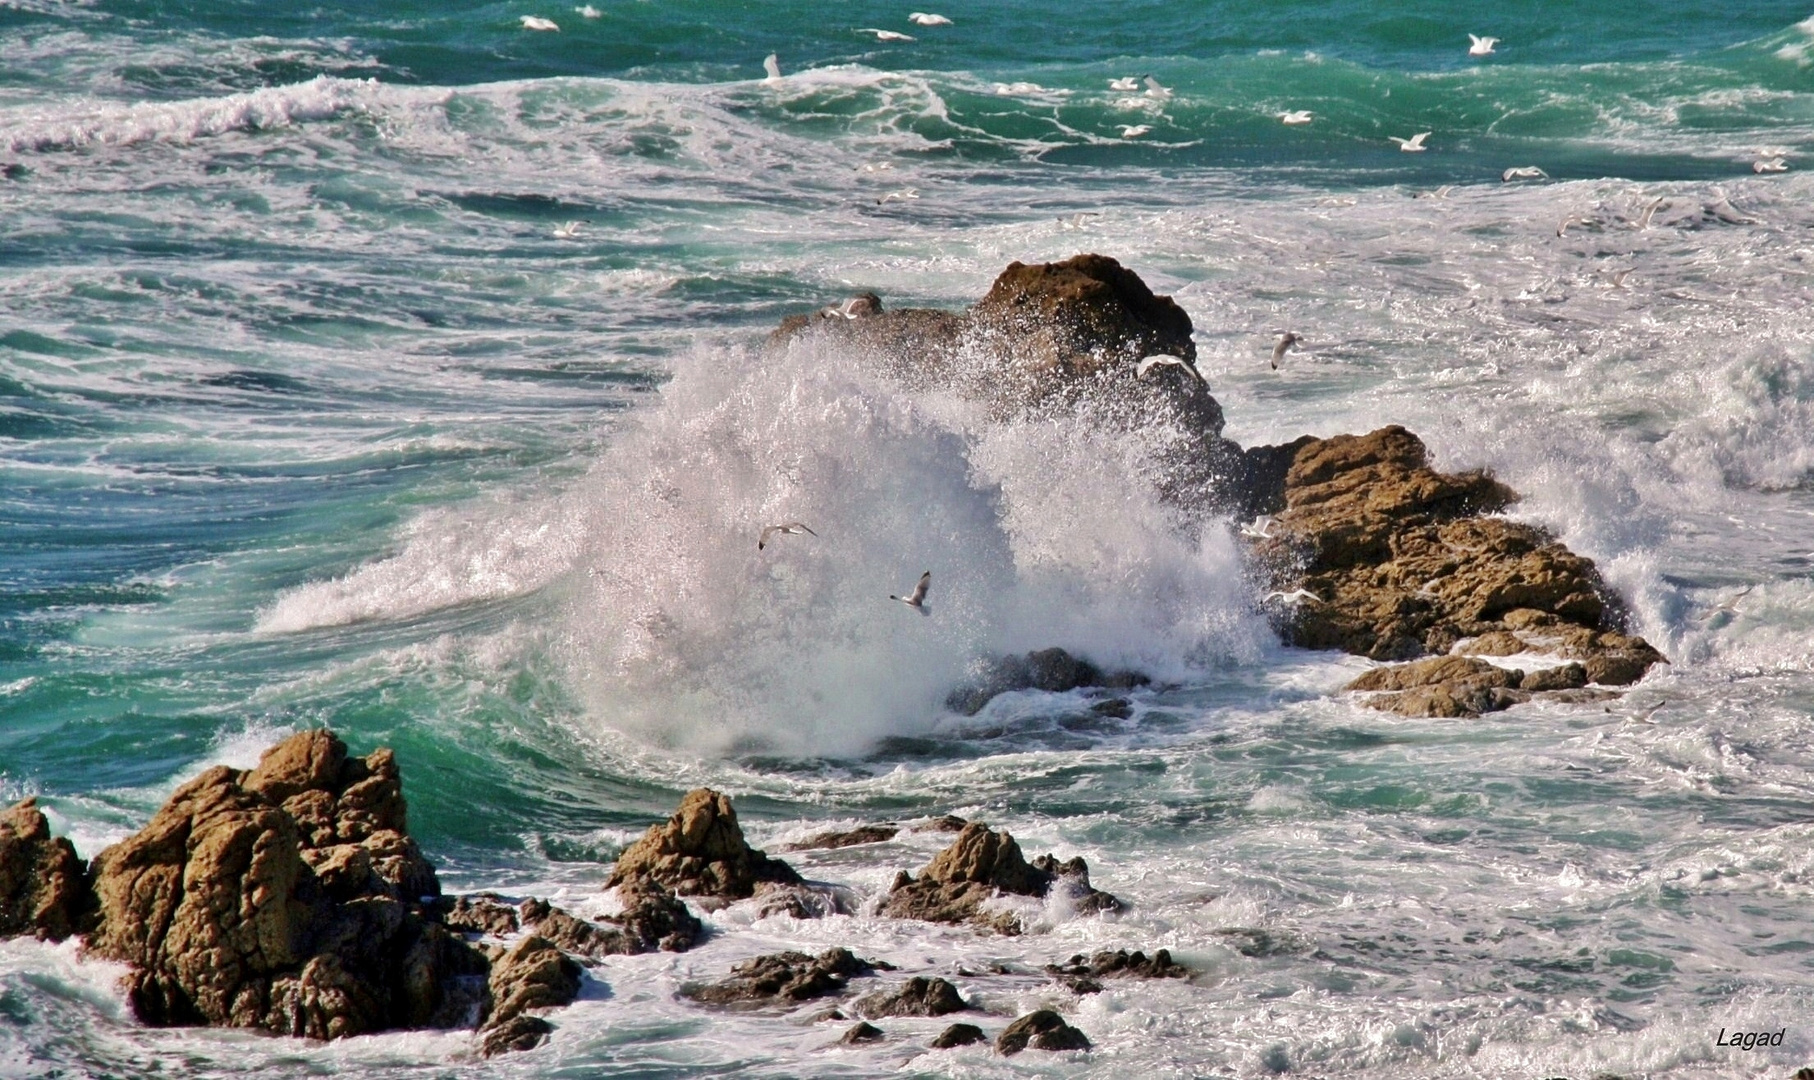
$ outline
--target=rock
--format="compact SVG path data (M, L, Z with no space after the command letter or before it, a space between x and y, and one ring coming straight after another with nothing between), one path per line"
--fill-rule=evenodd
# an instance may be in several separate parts
M625 907L619 914L594 922L580 919L539 899L525 899L520 908L522 925L569 954L596 959L610 955L634 955L655 951L687 951L703 933L703 924L671 891L651 881L634 881L619 887L619 897Z
M760 956L734 966L729 977L719 982L689 988L684 992L695 1001L718 1005L762 1005L798 1002L843 991L851 977L870 974L876 969L874 963L857 958L845 948L833 948L816 957L793 951Z
M544 1042L553 1031L553 1025L546 1020L536 1016L520 1014L503 1023L487 1027L481 1037L480 1050L483 1057L490 1057L506 1052L532 1049Z
M873 1019L894 1016L936 1017L967 1009L968 1005L959 994L955 986L942 978L916 976L892 990L878 991L860 998L851 1005L857 1015Z
M1047 854L1029 865L1010 834L993 832L980 822L968 823L951 846L938 853L917 879L902 873L880 908L880 915L946 923L969 922L1009 934L1021 933L1020 919L1012 913L984 911L983 904L999 893L1045 898L1056 885L1070 891L1083 911L1119 910L1120 901L1089 886L1087 867L1080 857L1061 864Z
M545 938L532 934L521 939L490 966L489 989L493 1005L483 1030L487 1032L500 1028L529 1010L569 1004L578 994L583 978L580 965Z
M1000 693L1030 689L1052 692L1065 692L1084 687L1102 686L1123 689L1150 684L1148 676L1130 671L1119 671L1106 674L1088 661L1074 656L1059 648L1049 648L1018 656L999 657L974 664L971 684L952 691L946 702L947 708L962 715L974 715Z
M1567 550L1538 528L1491 516L1515 502L1518 495L1483 472L1444 474L1430 469L1422 441L1401 427L1390 426L1360 437L1346 435L1248 451L1249 507L1278 518L1272 537L1253 541L1249 555L1277 592L1307 591L1315 598L1278 606L1275 620L1289 642L1309 648L1336 648L1388 662L1447 652L1466 638L1481 655L1511 655L1550 637L1556 646L1575 649L1591 679L1597 663L1608 676L1632 681L1661 656L1645 642L1619 632L1622 610L1590 561ZM1476 715L1523 699L1477 680L1452 688L1431 682L1375 704L1411 715Z
M783 850L794 851L833 849L892 840L899 833L899 826L890 823L861 826L851 830L822 832L806 839L786 846Z
M1131 717L1133 712L1132 704L1128 699L1116 697L1107 699L1092 705L1090 710L1093 715L1117 719L1127 719Z
M495 893L458 897L442 917L443 924L454 930L501 937L516 933L520 927L518 910L506 904Z
M1159 949L1150 957L1140 951L1130 953L1126 950L1100 951L1087 958L1083 954L1073 955L1066 964L1047 965L1045 970L1079 993L1095 993L1103 989L1099 979L1105 977L1188 978L1191 970L1173 962L1168 950Z
M30 796L0 814L0 940L29 933L42 940L60 941L79 930L95 904L86 869L69 839L51 836L49 822Z
M616 886L643 880L665 886L682 896L700 895L739 900L752 896L758 883L800 884L801 878L785 863L748 846L728 797L703 787L686 793L678 810L665 825L652 826L643 838L623 850L606 884Z
M840 1040L842 1044L857 1044L881 1041L884 1037L884 1031L866 1022L860 1022L847 1030Z
M941 832L954 833L961 832L968 824L967 820L956 815L948 814L927 821L915 827L914 832Z
M824 889L817 889L804 885L785 885L765 883L758 887L755 897L758 919L778 914L784 914L797 919L815 919L846 912L837 892Z
M332 732L311 730L271 748L249 773L216 766L180 787L141 832L101 852L94 861L95 929L88 939L90 952L131 965L126 987L135 1013L148 1023L254 1027L286 1035L333 1038L399 1027L446 1027L476 1024L485 1011L485 957L432 918L440 888L433 868L407 836L404 800L394 759L386 749L355 759Z
M1056 1011L1041 1009L1018 1018L996 1038L996 1051L1004 1055L1016 1054L1030 1047L1048 1051L1087 1050L1092 1046L1085 1034L1071 1026Z
M1581 663L1572 662L1559 666L1525 673L1519 685L1519 689L1531 692L1576 689L1584 686L1590 681L1585 667Z
M932 1049L947 1049L970 1045L986 1041L986 1037L981 1028L976 1025L964 1023L950 1025L929 1044Z

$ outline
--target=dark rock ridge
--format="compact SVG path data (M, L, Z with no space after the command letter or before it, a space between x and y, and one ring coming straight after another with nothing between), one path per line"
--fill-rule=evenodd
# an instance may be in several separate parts
M852 1045L880 1041L885 1037L885 1033L880 1029L866 1022L860 1022L845 1032L840 1040L842 1044Z
M1167 949L1159 949L1150 958L1142 951L1129 952L1124 950L1100 951L1090 956L1075 955L1065 964L1047 965L1045 970L1077 993L1096 993L1102 990L1100 979L1107 977L1164 978L1188 978L1191 970L1174 962Z
M820 833L801 841L787 845L783 850L797 851L837 849L852 846L883 842L893 839L900 832L900 827L892 823L860 826L850 830L835 830Z
M1113 911L1123 907L1117 898L1090 887L1087 866L1080 857L1061 863L1048 854L1028 863L1010 833L993 831L980 822L967 823L952 845L937 854L916 880L903 871L879 909L881 915L945 923L970 923L1010 935L1022 932L1021 920L1014 913L986 911L984 904L1001 893L1044 898L1055 888L1063 888L1075 897L1078 909L1088 912Z
M1187 524L1219 512L1276 516L1278 524L1248 546L1249 561L1272 593L1300 594L1268 606L1284 639L1303 647L1338 649L1388 662L1443 654L1471 639L1502 649L1511 643L1579 662L1589 683L1625 686L1665 658L1641 638L1628 635L1623 608L1589 560L1569 551L1543 530L1496 516L1519 497L1485 472L1446 474L1430 469L1422 442L1402 427L1244 449L1222 438L1222 410L1199 380L1175 365L1135 375L1138 359L1159 352L1194 360L1190 319L1171 299L1153 295L1132 271L1101 255L1080 255L1062 262L1035 266L1012 263L982 300L965 312L883 311L879 298L867 295L851 317L788 320L774 337L780 343L809 328L853 340L909 386L937 386L987 402L1004 412L1085 410L1111 434L1176 419L1189 437L1159 455L1160 495L1179 507ZM993 693L1041 684L1010 665L952 694L952 709L974 714ZM1412 694L1391 706L1409 712L1425 701L1435 708L1511 701L1458 686L1452 693ZM1515 693L1574 692L1543 674Z
M852 977L872 974L880 966L877 962L860 959L845 948L833 948L817 956L791 951L760 956L734 966L729 976L718 982L689 987L682 991L688 997L707 1004L755 1006L788 1004L842 992Z
M1051 1051L1088 1050L1092 1045L1083 1032L1065 1022L1061 1015L1052 1010L1042 1009L1016 1019L996 1039L996 1050L1003 1055L1012 1055L1029 1048Z
M66 841L53 839L31 799L0 816L0 935L30 932L53 938L83 932L89 952L130 965L126 988L134 1013L148 1024L234 1026L323 1040L389 1029L482 1027L485 1052L534 1045L552 1026L524 1011L570 1002L580 986L579 967L551 943L534 935L494 955L465 941L462 930L499 934L516 931L516 914L489 897L445 903L434 869L409 837L399 772L389 749L354 758L333 732L311 730L268 749L254 770L213 767L180 787L139 833L102 851L86 869Z
M859 1016L872 1019L896 1016L934 1017L969 1009L954 985L942 978L915 976L899 986L867 995L852 1003L851 1008Z
M946 701L946 708L962 715L973 716L998 694L1014 691L1034 689L1050 692L1065 692L1086 687L1125 689L1148 685L1151 681L1145 674L1129 671L1104 672L1095 665L1060 648L1049 648L1017 656L991 658L976 665L971 683L952 691Z
M752 896L760 883L799 885L802 879L789 865L747 845L729 798L711 789L699 788L686 793L676 813L664 824L651 826L647 833L620 854L607 885L620 886L641 881L662 886L681 896L705 896L734 901Z
M79 930L89 914L93 899L84 864L67 838L52 838L48 821L37 806L35 798L27 798L0 814L0 939L31 933L42 940L61 941Z
M966 1023L957 1023L949 1026L930 1043L931 1049L950 1049L985 1042L987 1037L979 1026Z
M623 911L595 922L580 919L535 897L523 901L519 910L522 925L569 953L594 959L610 955L634 955L659 950L679 952L691 948L704 932L703 924L672 892L657 883L635 879L618 887Z

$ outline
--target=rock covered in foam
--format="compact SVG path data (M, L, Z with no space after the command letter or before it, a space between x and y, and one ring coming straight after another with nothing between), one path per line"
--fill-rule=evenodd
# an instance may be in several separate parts
M1008 934L1019 934L1023 929L1019 916L1009 912L986 910L985 903L1002 893L1043 898L1055 888L1065 889L1075 900L1080 911L1091 912L1119 910L1122 905L1115 897L1090 887L1087 866L1080 857L1061 863L1049 854L1027 863L1015 839L1007 831L996 832L979 822L969 822L951 845L938 853L916 879L903 873L878 910L881 915L945 923L970 923Z
M29 933L43 940L61 941L80 929L94 902L85 867L68 838L52 837L49 823L33 798L26 798L0 814L0 939Z
M635 955L659 950L677 952L689 950L704 932L703 923L670 891L659 883L638 879L619 886L619 897L624 910L595 922L581 919L534 897L523 902L519 909L521 924L568 953L593 958L614 955Z
M1013 1055L1029 1048L1050 1051L1088 1050L1092 1045L1085 1034L1065 1021L1062 1016L1053 1010L1041 1009L1018 1018L997 1037L996 1050L1003 1055Z
M953 984L942 978L916 976L894 988L873 993L857 999L851 1006L856 1015L872 1019L895 1016L936 1017L970 1008Z
M974 715L1001 693L1031 689L1053 692L1065 692L1086 687L1103 687L1126 689L1150 684L1147 675L1125 670L1106 673L1087 660L1073 655L1060 647L1029 652L1023 656L1006 656L983 661L974 666L971 683L953 690L947 697L946 708L963 715Z
M687 996L704 1003L722 1005L767 1005L799 1002L843 991L852 977L871 974L878 965L874 962L858 958L847 949L835 947L816 956L792 951L760 956L734 966L729 976L718 982L690 987L683 991Z
M1102 990L1100 978L1188 978L1191 970L1174 962L1166 949L1158 949L1149 957L1143 951L1099 951L1087 957L1082 954L1073 955L1067 963L1047 965L1045 970L1078 993L1093 993Z
M607 885L648 882L669 888L680 896L709 896L727 899L743 899L753 895L759 883L798 884L801 877L787 864L747 845L729 797L702 787L686 793L677 812L664 824L652 826L645 835L621 853Z

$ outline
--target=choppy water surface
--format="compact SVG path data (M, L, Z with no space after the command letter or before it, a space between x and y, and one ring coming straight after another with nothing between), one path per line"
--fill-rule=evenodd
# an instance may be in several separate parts
M1012 940L857 915L803 923L726 909L699 950L607 961L545 1049L479 1066L465 1034L407 1033L318 1045L239 1033L140 1029L113 988L116 970L28 941L0 946L0 1076L760 1076L877 1075L1782 1076L1814 1060L1814 305L1814 24L1800 7L1651 4L1616 13L1533 5L1098 5L1068 16L1004 0L916 29L902 8L609 3L592 20L566 5L480 4L268 11L225 5L11 3L0 21L0 798L36 793L86 856L137 828L180 780L315 724L400 754L416 832L451 888L546 892L591 911L614 853L697 783L730 791L758 843L784 844L830 825L955 812L1010 828L1028 850L1076 854L1132 909L1116 921L1039 911L1043 932ZM1608 706L1529 705L1478 721L1398 720L1331 696L1364 662L1279 648L1256 613L1226 526L1189 541L1149 493L1167 432L1112 442L1088 425L1000 425L943 396L910 394L823 345L764 355L756 345L777 318L865 288L896 304L964 305L1005 265L1086 251L1113 254L1190 311L1204 371L1243 444L1407 424L1446 468L1489 466L1527 497L1515 510L1597 560L1673 664ZM879 1047L830 1049L832 1027L681 1005L674 988L774 948L837 945L949 978L1000 1017L1054 1001L1097 1043L1089 1056L918 1055L939 1021L893 1021ZM975 655L1056 644L1163 675L1126 720L1079 721L1074 697L1018 694L967 720L939 705ZM1165 948L1203 973L1190 983L1121 983L1077 1001L1037 977L956 977L994 959L1036 964L1115 946ZM936 833L794 858L807 875L873 896L938 848ZM935 618L913 619L882 598L933 568ZM823 534L754 552L754 524L799 517ZM1788 1028L1783 1047L1744 1053L1713 1045L1719 1030ZM1268 369L1270 333L1289 326L1311 346ZM1174 92L1164 101L1108 84L1150 72ZM1491 58L1466 56L1468 31L1504 39ZM1428 152L1403 154L1387 138L1428 130ZM1515 165L1540 165L1550 182L1501 184ZM555 18L559 34L523 31L524 14ZM788 77L760 82L770 50ZM860 27L913 33L888 46Z

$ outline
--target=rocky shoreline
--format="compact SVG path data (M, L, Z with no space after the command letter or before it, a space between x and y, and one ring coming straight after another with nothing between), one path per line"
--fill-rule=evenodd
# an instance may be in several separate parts
M707 932L688 900L706 913L743 900L806 919L832 913L837 887L805 882L791 866L748 845L728 796L705 788L688 792L676 813L622 852L606 881L623 907L618 915L588 921L531 896L513 902L497 894L444 896L434 867L408 835L400 772L389 749L353 757L337 734L315 729L270 747L251 771L217 766L181 786L142 830L83 863L68 839L56 838L33 798L0 812L0 938L28 935L55 942L79 935L86 953L128 965L124 991L136 1018L152 1026L229 1026L311 1039L334 1039L399 1029L472 1029L481 1056L535 1048L555 1029L547 1014L576 1000L603 956L691 949ZM842 1040L858 1044L888 1037L869 1021L978 1011L948 979L925 975L874 986L894 966L837 947L816 955L784 951L737 964L720 980L682 987L681 996L706 1008L785 1009L828 997L839 1002L813 1020L862 1019ZM1121 901L1090 887L1084 860L1024 859L1012 836L971 821L916 877L903 871L877 909L885 917L970 925L984 933L1020 934L1019 916L987 906L1002 896L1042 898L1062 890L1081 914L1120 911ZM1100 977L1182 977L1189 974L1162 951L1151 958L1121 951L1048 969L1056 985L1076 994L1101 991ZM1013 1020L996 1037L997 1051L1088 1049L1089 1039L1048 1008ZM927 1047L950 1048L987 1040L979 1025L958 1023Z

